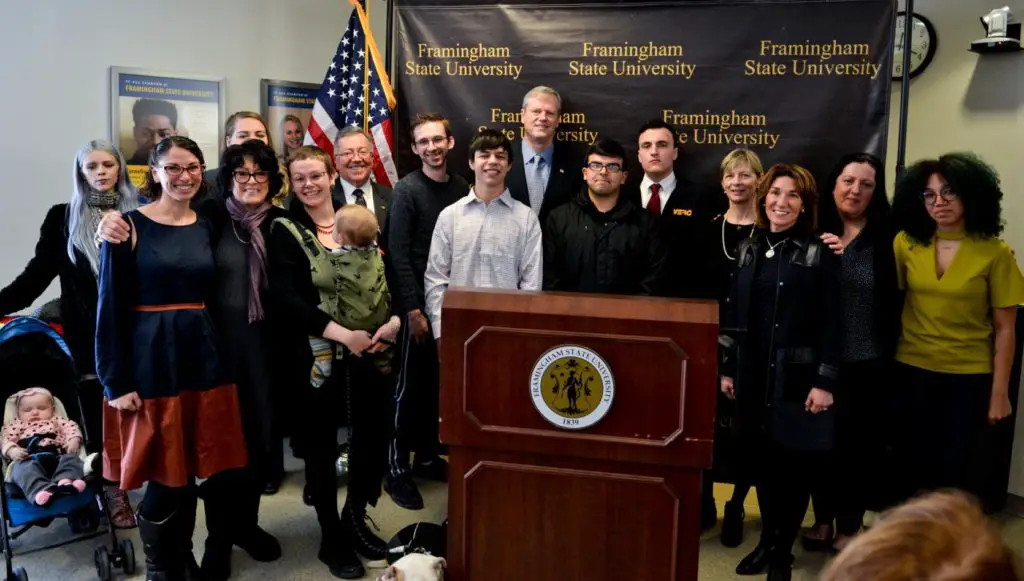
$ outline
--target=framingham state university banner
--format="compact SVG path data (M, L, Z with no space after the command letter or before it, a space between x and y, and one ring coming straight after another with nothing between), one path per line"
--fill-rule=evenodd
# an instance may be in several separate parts
M512 139L521 138L521 97L535 85L550 85L563 95L563 109L556 139L573 143L583 150L600 137L618 139L632 154L636 151L638 127L652 117L660 118L679 129L679 171L693 182L717 184L719 161L734 147L751 147L768 164L791 161L808 167L821 181L833 162L846 153L865 150L884 159L887 138L894 0L654 1L640 3L580 1L482 3L470 0L397 0L394 75L397 80L396 151L401 175L418 167L419 161L410 152L408 129L415 114L434 110L450 118L457 141L450 168L468 174L466 151L469 139L481 125L502 129ZM632 158L633 177L639 180L639 164Z

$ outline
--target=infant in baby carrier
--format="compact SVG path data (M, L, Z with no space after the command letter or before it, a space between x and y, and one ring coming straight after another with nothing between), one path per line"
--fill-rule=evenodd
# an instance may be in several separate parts
M11 470L11 480L20 487L27 499L39 506L46 506L56 495L72 495L83 491L86 487L84 480L84 463L78 454L82 444L82 433L75 422L57 415L53 396L47 389L40 387L31 387L16 394L16 417L2 428L0 451L7 460L13 463Z

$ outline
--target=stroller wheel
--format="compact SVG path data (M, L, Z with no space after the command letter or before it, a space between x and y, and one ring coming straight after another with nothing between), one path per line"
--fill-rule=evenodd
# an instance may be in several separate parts
M112 575L110 556L106 546L100 545L94 550L94 559L98 578L102 581L109 581Z
M14 580L19 581L28 581L28 575L26 571L23 567L14 567L13 570Z
M123 539L120 543L119 548L121 560L121 567L125 574L130 575L134 573L136 568L136 563L134 547L132 541L129 539Z

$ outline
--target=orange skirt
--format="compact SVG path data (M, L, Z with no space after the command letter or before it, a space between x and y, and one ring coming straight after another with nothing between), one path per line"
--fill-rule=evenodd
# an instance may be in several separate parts
M170 487L184 487L193 477L206 478L223 470L244 467L248 461L243 434L236 385L230 384L203 391L182 390L177 396L142 400L142 407L135 412L117 410L109 406L105 397L103 429L104 451L103 473L107 481L118 482L121 490L134 490L151 480Z

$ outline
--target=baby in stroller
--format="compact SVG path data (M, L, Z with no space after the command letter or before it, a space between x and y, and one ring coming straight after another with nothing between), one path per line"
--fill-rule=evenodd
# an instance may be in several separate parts
M15 394L16 417L4 425L0 438L0 453L13 463L11 467L11 480L21 488L27 498L39 506L47 506L56 495L72 495L85 491L84 464L79 454L83 439L81 431L75 422L57 415L53 394L43 387L30 387Z

